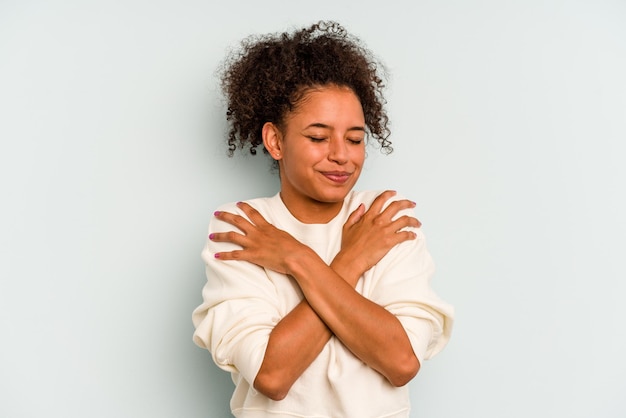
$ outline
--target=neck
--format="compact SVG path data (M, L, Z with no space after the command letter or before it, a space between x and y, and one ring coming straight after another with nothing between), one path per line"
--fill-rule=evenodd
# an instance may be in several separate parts
M343 206L343 201L337 202L322 202L310 199L304 201L299 199L290 199L289 196L281 191L280 196L283 202L291 214L299 221L306 224L324 224L330 222L339 212Z

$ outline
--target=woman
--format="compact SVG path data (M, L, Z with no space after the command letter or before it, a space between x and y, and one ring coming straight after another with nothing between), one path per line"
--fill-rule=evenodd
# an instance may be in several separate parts
M277 164L281 186L277 196L224 205L213 215L204 252L208 280L203 290L203 303L193 313L195 343L211 352L216 365L231 372L236 388L230 403L236 417L408 417L410 401L406 384L417 374L422 361L441 351L449 338L452 324L452 308L435 295L428 284L434 268L416 218L411 214L415 204L391 192L353 192L365 159L365 135L375 138L384 150L390 150L381 81L374 58L336 22L322 22L294 33L248 39L227 64L221 81L228 100L229 142L231 153L238 147L249 147L253 155L260 144Z

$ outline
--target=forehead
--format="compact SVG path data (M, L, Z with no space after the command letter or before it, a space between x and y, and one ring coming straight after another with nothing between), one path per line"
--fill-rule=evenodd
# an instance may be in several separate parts
M288 122L304 121L325 123L334 122L339 123L348 121L352 124L364 124L364 119L363 110L360 102L356 94L349 87L331 86L311 88L305 91L293 110L286 115L285 120Z

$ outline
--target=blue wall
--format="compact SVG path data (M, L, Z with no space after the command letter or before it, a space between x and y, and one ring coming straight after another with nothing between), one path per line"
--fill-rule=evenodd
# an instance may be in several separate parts
M621 321L626 317L625 218L626 84L626 3L615 1L432 1L288 2L124 1L3 1L0 5L0 324L0 417L226 417L232 385L229 376L212 365L209 354L192 344L191 310L200 303L204 274L200 255L210 214L220 203L276 193L278 182L263 158L227 158L223 142L226 126L215 72L227 49L244 36L308 24L324 17L339 20L382 58L390 74L388 95L395 153L385 157L372 147L359 189L395 188L414 200L438 268L433 284L438 293L457 307L457 323L450 346L425 365L411 385L414 418L626 417L626 338Z

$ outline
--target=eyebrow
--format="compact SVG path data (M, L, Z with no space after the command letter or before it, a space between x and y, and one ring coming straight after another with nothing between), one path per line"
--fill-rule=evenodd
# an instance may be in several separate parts
M304 128L305 130L313 127L315 128L332 129L331 125L327 125L322 123L312 123ZM365 128L362 126L355 126L347 129L347 131L360 131L365 132Z

